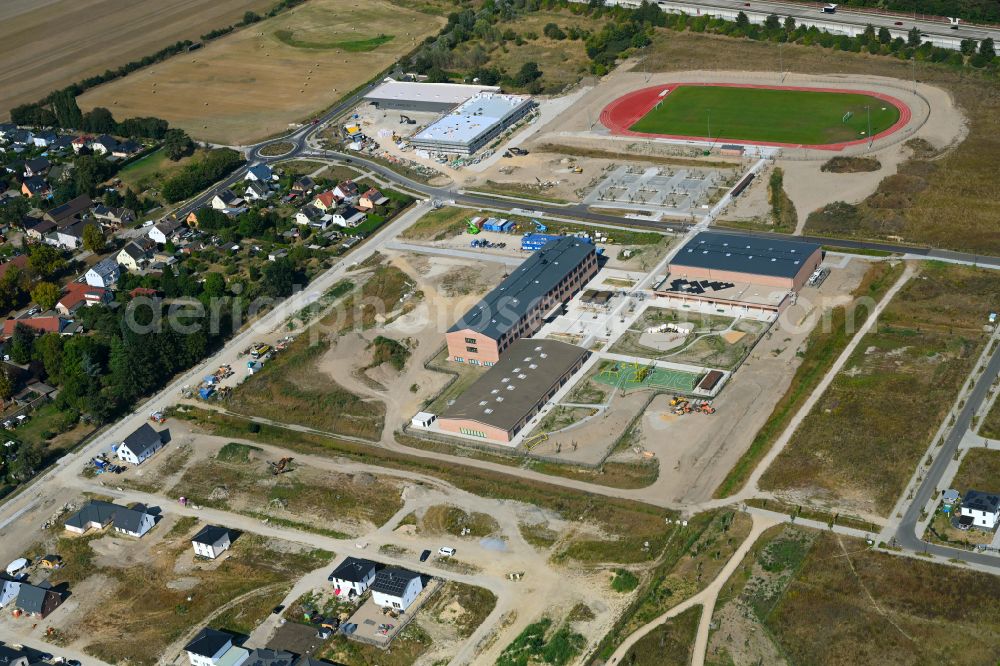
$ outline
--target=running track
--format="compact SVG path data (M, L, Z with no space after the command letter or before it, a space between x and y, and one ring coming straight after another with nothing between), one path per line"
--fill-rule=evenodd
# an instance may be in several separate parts
M725 83L675 83L636 90L613 101L604 108L600 115L600 122L615 135L695 141L705 141L706 137L633 132L629 129L644 116L660 101L668 96L675 89L682 86L705 86L783 90L793 90L867 95L891 104L899 110L899 119L894 125L872 137L833 144L820 144L816 145L742 140L714 136L712 140L744 144L790 148L805 148L838 151L850 146L860 145L889 136L907 125L913 116L908 106L897 98L876 92L862 90Z

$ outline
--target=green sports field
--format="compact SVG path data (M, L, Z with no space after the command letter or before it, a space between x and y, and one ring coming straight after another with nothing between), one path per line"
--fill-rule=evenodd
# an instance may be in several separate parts
M899 120L900 110L893 104L865 94L714 86L680 86L671 92L655 107L630 127L631 131L657 134L708 137L710 127L711 137L736 140L815 145L840 143L866 138L868 130L867 105L871 111L871 133L875 135L891 127Z
M694 390L703 375L659 367L648 367L619 362L604 362L601 367L601 371L594 378L597 382L625 389L642 388L654 388L679 392L690 392Z

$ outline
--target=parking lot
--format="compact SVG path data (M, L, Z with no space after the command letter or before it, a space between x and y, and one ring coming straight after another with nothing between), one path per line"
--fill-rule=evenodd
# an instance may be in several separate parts
M583 203L596 207L626 208L641 211L662 212L683 216L704 214L721 195L724 189L731 187L737 176L737 170L698 169L663 167L639 167L623 165L615 169L584 198Z

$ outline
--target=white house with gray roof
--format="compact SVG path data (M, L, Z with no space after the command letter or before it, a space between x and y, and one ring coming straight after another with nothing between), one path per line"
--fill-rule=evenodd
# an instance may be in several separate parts
M158 432L147 423L141 426L129 435L125 439L117 448L116 454L119 459L135 465L139 465L158 451L169 438L169 430Z
M396 567L386 567L377 573L370 587L373 601L381 607L386 607L401 611L405 611L415 600L423 588L422 578L419 573Z

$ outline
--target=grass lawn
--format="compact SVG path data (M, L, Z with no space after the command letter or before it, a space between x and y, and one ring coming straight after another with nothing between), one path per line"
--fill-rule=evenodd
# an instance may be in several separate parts
M876 134L892 126L899 118L899 108L873 97L861 94L712 86L681 86L674 90L661 102L629 129L639 132L691 136L712 136L726 139L804 144L827 144L864 138L868 130L867 106L871 108L871 132ZM852 114L845 122L846 114Z
M691 663L695 638L703 606L694 606L659 626L635 643L623 658L622 663L632 666L686 666Z
M138 192L157 186L180 169L193 162L197 162L206 151L200 149L190 156L182 158L177 161L170 161L163 149L159 149L140 159L125 166L117 175L128 187Z
M408 240L442 240L461 233L467 228L466 221L477 214L473 209L443 207L428 212L400 234L400 238Z
M867 334L832 384L761 479L761 490L806 490L819 501L848 509L867 510L885 515L895 503L974 366L987 339L982 329L989 311L995 310L1000 300L1000 278L990 271L949 264L926 264L884 310L876 330Z

